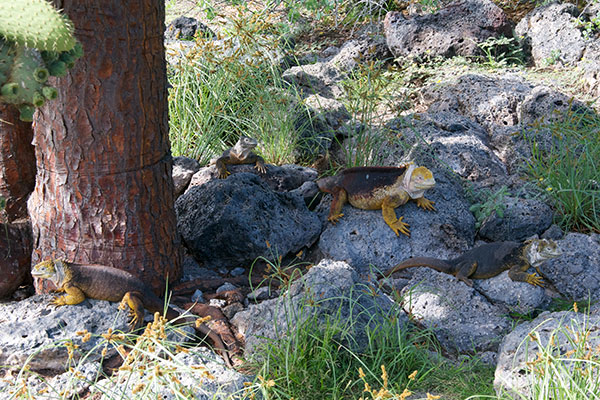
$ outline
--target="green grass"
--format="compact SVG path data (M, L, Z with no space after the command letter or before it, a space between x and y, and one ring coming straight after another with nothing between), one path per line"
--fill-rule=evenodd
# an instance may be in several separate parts
M593 348L589 339L597 340L597 329L589 323L589 315L581 314L582 318L569 320L563 320L549 333L542 335L538 333L538 328L543 328L544 322L534 328L521 344L521 351L526 351L528 361L523 368L523 374L531 375L533 384L529 387L530 392L528 395L506 391L498 397L504 400L546 399L571 400L600 400L600 349L597 345ZM530 348L532 341L536 345L534 354Z
M437 356L441 351L431 331L424 329L419 329L398 323L402 311L400 308L378 315L379 324L373 324L368 328L363 346L356 347L354 327L361 312L360 306L353 297L349 298L306 300L296 315L288 311L284 317L286 321L274 321L278 339L267 339L257 358L248 364L251 372L257 376L257 390L267 399L373 399L403 399L406 391L429 392L443 395L444 399L462 399L474 394L493 395L492 383L494 367L484 366L475 358L467 358L463 363L455 363ZM325 317L314 312L321 307L330 308L332 301L341 305L338 311ZM353 311L351 316L341 314L342 304L349 306ZM357 290L362 295L369 295L370 291L366 285L363 290ZM372 311L368 311L372 322L377 318Z
M590 112L570 111L562 117L546 123L539 123L523 133L531 148L532 157L527 161L527 172L529 177L537 183L551 201L556 211L557 222L565 231L600 232L600 117Z
M231 20L220 42L216 43L210 39L198 38L193 49L184 60L169 68L169 79L172 86L169 96L170 136L173 154L191 157L204 164L234 143L241 134L256 138L261 145L258 151L269 163L279 164L294 161L294 151L299 144L295 125L297 97L293 91L283 80L277 67L275 58L279 50L279 38L271 24L257 14L239 15Z

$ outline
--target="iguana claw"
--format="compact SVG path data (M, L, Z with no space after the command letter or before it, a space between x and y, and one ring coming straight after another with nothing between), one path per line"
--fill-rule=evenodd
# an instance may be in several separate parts
M417 206L422 208L426 210L434 211L437 209L432 205L436 203L433 201L431 201L423 197L416 199L417 205Z
M537 286L543 287L543 282L544 282L543 278L536 274L537 273L532 273L527 276L527 278L526 282L532 285Z
M229 171L225 170L226 171L219 171L219 176L218 174L219 179L226 179L231 173Z
M67 304L64 297L66 296L59 296L57 297L56 297L51 300L51 304L55 305L56 306L62 306Z
M265 174L267 172L267 168L266 168L265 164L256 162L255 169L256 169L261 173Z
M345 214L341 213L340 214L334 215L328 217L328 221L332 222L333 224L337 223L340 218Z
M388 226L394 231L397 236L399 236L399 232L400 232L408 236L410 236L409 224L405 223L402 221L403 217L400 217L398 220Z

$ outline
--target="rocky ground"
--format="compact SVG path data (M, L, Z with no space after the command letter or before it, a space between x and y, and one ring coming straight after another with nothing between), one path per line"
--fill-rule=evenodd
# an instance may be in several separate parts
M339 312L355 321L356 346L360 347L367 327L400 306L406 312L399 324L417 323L432 329L444 350L451 357L475 352L496 368L495 388L528 393L531 376L521 373L536 351L522 345L533 328L540 327L541 337L561 324L591 327L590 346L598 345L599 307L592 307L589 316L573 311L547 312L554 298L583 303L600 300L600 234L564 232L553 223L553 209L525 183L521 167L532 153L521 132L531 125L573 113L595 112L587 102L600 96L600 48L597 33L591 37L573 22L581 11L571 4L552 4L536 8L515 24L502 10L487 0L459 0L430 15L416 10L389 13L381 25L370 25L353 39L305 58L312 62L288 67L282 74L290 84L305 88L306 102L325 128L312 134L316 138L338 136L352 142L357 127L340 101L343 91L341 81L362 62L400 57L407 60L480 56L480 49L473 43L496 37L517 35L529 44L531 68L468 71L459 66L447 69L445 78L417 88L412 107L400 117L388 118L381 124L402 139L386 146L386 166L411 161L432 169L437 185L425 195L435 202L436 212L427 212L410 203L396 210L410 226L411 235L398 237L385 225L380 212L344 207L344 215L335 226L326 220L331 198L317 194L317 170L296 165L269 166L266 174L259 173L249 165L230 167L232 175L224 180L217 179L214 167L202 167L193 160L177 156L173 176L176 183L178 226L187 250L184 281L204 284L181 284L175 294L190 301L190 295L220 309L233 330L244 338L246 357L252 357L262 341L275 336L274 321L298 322L287 319L315 297L328 300L310 311L325 314ZM125 324L113 303L87 300L80 305L53 310L42 295L0 304L0 365L20 367L31 355L30 368L57 371L72 357L64 348L51 347L58 340L82 341L76 332L84 330L100 334ZM400 278L377 281L373 272L384 270L411 256L454 258L484 241L521 241L536 237L555 239L564 254L543 264L540 269L548 284L544 288L510 280L506 272L469 287L452 276L424 268L413 269ZM249 267L259 257L276 261L282 255L283 262L315 264L285 290L278 287L248 288L248 272L260 281L266 264L260 262L252 272ZM219 358L207 352L204 356L215 379L197 398L221 389L220 399L242 387L251 378L225 368ZM470 210L472 202L465 188L495 191L506 186L503 216L493 213L479 222ZM555 69L579 76L576 86L561 86L554 73L539 75L551 58ZM81 343L80 354L92 354L84 365L91 377L100 367L101 356L93 351L95 341ZM187 10L184 1L167 8L169 20ZM516 325L509 313L536 315L534 320ZM590 18L600 17L597 4L584 10ZM397 304L388 293L399 292L402 302ZM59 374L54 383L67 379ZM170 39L167 46L179 46ZM333 155L340 149L328 148Z

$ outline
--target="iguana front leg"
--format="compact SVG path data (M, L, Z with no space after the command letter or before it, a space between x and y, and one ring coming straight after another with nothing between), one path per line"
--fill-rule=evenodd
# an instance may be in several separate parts
M138 326L142 323L145 313L143 303L141 299L142 297L141 293L133 291L125 294L120 302L119 309L124 309L129 307L129 315L131 318L129 324L132 329Z
M215 161L215 165L217 169L218 173L218 178L223 179L227 178L230 174L226 167L226 164L223 159L225 157L220 157Z
M436 203L423 197L418 197L420 198L415 199L417 206L430 211L435 211L435 207L432 205Z
M80 303L84 301L86 297L84 293L78 288L69 284L64 284L59 290L59 292L65 292L66 294L62 296L58 296L53 299L51 303L57 306L68 305L75 305Z
M403 217L397 218L395 212L395 208L406 203L410 197L407 192L402 191L397 194L384 198L382 205L382 212L383 218L386 223L394 232L398 237L400 232L410 237L409 225L402 221Z
M264 173L263 174L267 172L267 167L266 169L265 163L263 158L259 156L256 156L257 159L255 165L255 169L257 169L260 173Z
M347 201L347 193L345 189L337 187L332 191L333 197L331 204L329 213L328 220L329 221L335 224L343 215L341 212L343 206Z
M509 277L514 281L519 281L528 283L534 286L538 286L543 287L544 279L534 272L530 274L525 272L529 267L529 265L516 265L511 268L508 273Z

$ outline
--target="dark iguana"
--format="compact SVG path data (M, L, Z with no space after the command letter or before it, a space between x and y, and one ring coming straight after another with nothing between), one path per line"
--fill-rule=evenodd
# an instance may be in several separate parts
M399 237L399 232L409 236L408 224L402 221L403 217L397 218L394 209L410 200L415 200L418 206L428 210L436 210L433 206L434 202L424 198L424 192L435 186L435 181L430 170L424 167L419 167L412 163L399 167L356 167L343 170L337 175L318 180L317 185L321 191L333 194L328 220L334 223L343 215L341 211L344 204L348 202L355 207L370 210L381 209L384 220Z
M484 279L493 277L506 270L513 281L520 281L535 285L542 286L543 279L535 273L530 274L526 273L527 269L532 266L539 270L539 266L545 261L560 256L562 252L554 241L545 239L534 239L521 243L509 241L487 243L471 249L459 257L451 260L445 260L428 257L416 257L405 260L385 272L383 276L388 277L396 272L407 268L423 266L432 268L438 271L453 275L468 285L472 287L472 279Z
M219 178L224 179L231 173L227 171L226 164L249 164L256 163L255 168L262 173L266 173L266 167L263 158L253 152L258 143L255 139L242 135L236 144L232 148L225 150L221 156L214 161L219 174Z
M144 308L152 312L164 312L164 302L153 293L151 289L138 278L126 271L111 267L100 265L88 265L71 263L60 260L46 260L35 265L30 273L34 277L52 280L58 292L63 292L67 294L53 298L52 304L59 306L79 304L87 298L117 302L121 302L121 307L129 307L132 318L130 322L131 327L137 327L143 322L144 314ZM228 366L232 366L226 348L220 337L206 325L197 323L196 327L205 337L209 337L221 353ZM168 307L166 316L169 320L178 317L180 313Z

